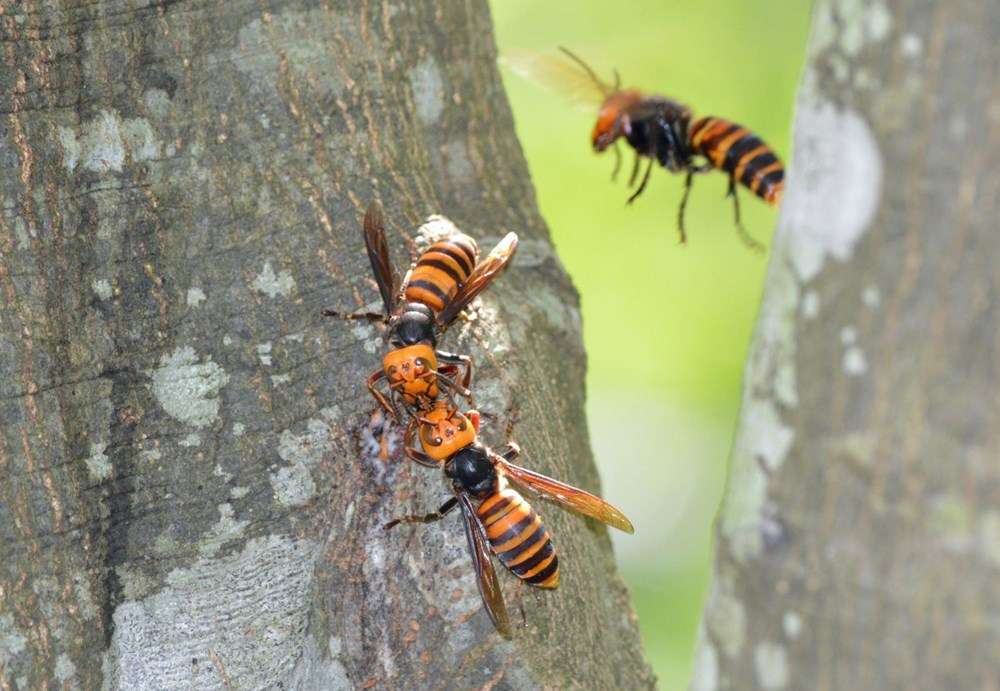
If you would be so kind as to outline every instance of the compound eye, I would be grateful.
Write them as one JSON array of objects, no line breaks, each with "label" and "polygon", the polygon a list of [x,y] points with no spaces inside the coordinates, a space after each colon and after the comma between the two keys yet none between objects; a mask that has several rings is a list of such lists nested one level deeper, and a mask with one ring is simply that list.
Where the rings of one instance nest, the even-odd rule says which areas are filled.
[{"label": "compound eye", "polygon": [[427,446],[436,447],[440,446],[442,443],[442,439],[438,436],[434,436],[432,431],[425,428],[421,433],[421,439]]}]

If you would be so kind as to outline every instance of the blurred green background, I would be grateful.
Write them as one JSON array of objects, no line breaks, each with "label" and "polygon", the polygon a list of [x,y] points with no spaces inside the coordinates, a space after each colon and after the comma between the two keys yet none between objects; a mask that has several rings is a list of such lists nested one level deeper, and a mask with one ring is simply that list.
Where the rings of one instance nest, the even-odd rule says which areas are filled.
[{"label": "blurred green background", "polygon": [[[559,93],[547,93],[504,68],[503,75],[541,208],[559,254],[580,293],[589,369],[587,384],[590,433],[603,484],[603,495],[627,513],[637,527],[635,536],[613,535],[620,568],[633,593],[646,650],[664,690],[688,686],[696,631],[708,580],[712,526],[722,493],[729,449],[737,421],[742,370],[762,289],[768,254],[751,252],[736,236],[725,176],[715,172],[695,179],[686,214],[688,245],[679,246],[675,219],[684,178],[655,167],[645,193],[629,208],[625,204],[632,158],[625,147],[621,174],[613,184],[614,153],[593,154],[588,140],[597,112],[583,113]],[[671,2],[495,0],[491,7],[501,54],[519,48],[553,53],[562,44],[587,61],[602,78],[613,83],[612,69],[618,68],[624,85],[683,100],[698,115],[717,115],[747,126],[768,142],[788,165],[794,94],[803,64],[811,3],[782,0],[675,0]],[[778,213],[741,187],[742,221],[752,236],[769,245]]]}]

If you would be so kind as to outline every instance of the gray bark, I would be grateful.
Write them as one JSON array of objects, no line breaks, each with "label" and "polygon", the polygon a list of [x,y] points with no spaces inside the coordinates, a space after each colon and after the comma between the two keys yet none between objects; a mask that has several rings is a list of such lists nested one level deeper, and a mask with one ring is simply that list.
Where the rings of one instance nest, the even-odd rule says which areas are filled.
[{"label": "gray bark", "polygon": [[727,495],[717,529],[714,572],[701,630],[694,689],[992,689],[1000,687],[1000,323],[1000,258],[996,233],[1000,192],[1000,4],[962,0],[859,3],[827,0],[818,3],[798,103],[793,162],[746,379],[743,406]]},{"label": "gray bark", "polygon": [[[322,319],[321,309],[379,305],[363,250],[360,219],[370,200],[384,203],[395,259],[404,266],[415,230],[428,214],[445,214],[488,249],[510,229],[523,239],[514,264],[484,295],[478,320],[453,328],[444,346],[471,354],[479,367],[474,394],[489,419],[483,437],[500,446],[511,407],[520,410],[519,439],[531,467],[592,490],[598,489],[583,417],[584,362],[576,294],[548,243],[494,63],[495,53],[486,3],[264,2],[107,2],[0,3],[0,162],[0,407],[0,688],[496,688],[650,686],[627,593],[615,573],[605,529],[539,502],[563,558],[563,579],[541,607],[525,596],[527,624],[510,644],[496,635],[481,607],[458,515],[434,525],[382,530],[392,516],[435,509],[448,495],[440,474],[402,462],[397,447],[383,466],[367,425],[375,403],[363,386],[386,344],[379,326]],[[516,623],[515,578],[500,573]]]}]

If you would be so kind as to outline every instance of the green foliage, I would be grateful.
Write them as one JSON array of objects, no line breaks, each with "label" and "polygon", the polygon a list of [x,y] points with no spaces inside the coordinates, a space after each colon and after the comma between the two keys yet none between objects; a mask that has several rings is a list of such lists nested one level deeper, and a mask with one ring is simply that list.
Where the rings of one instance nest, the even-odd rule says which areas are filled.
[{"label": "green foliage", "polygon": [[[709,174],[696,178],[686,213],[688,246],[678,246],[676,216],[684,179],[657,167],[645,192],[630,208],[625,205],[632,158],[626,149],[617,182],[611,182],[614,154],[595,155],[588,144],[596,113],[582,114],[562,95],[545,92],[504,70],[517,130],[529,163],[540,206],[560,256],[582,296],[584,335],[589,360],[588,391],[591,434],[607,498],[631,516],[637,535],[616,539],[622,572],[633,588],[647,651],[665,689],[685,687],[708,572],[711,525],[721,494],[727,455],[738,412],[742,369],[763,284],[767,255],[751,251],[737,238],[723,174]],[[789,164],[794,94],[803,63],[810,4],[780,1],[676,0],[670,3],[502,0],[492,6],[500,52],[520,47],[554,54],[558,45],[569,47],[610,83],[617,68],[624,84],[685,101],[697,116],[718,115],[755,130]],[[739,196],[745,226],[753,237],[769,245],[778,214],[743,189]]]}]

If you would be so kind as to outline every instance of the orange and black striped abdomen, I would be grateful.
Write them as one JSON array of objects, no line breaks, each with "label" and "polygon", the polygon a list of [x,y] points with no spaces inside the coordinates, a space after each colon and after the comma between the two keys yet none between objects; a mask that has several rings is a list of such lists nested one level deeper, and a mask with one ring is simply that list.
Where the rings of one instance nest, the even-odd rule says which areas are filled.
[{"label": "orange and black striped abdomen", "polygon": [[441,311],[457,293],[460,287],[468,278],[477,262],[478,248],[473,238],[463,234],[458,234],[441,241],[433,243],[419,258],[411,274],[405,290],[405,298],[409,301],[423,303],[436,312]]},{"label": "orange and black striped abdomen", "polygon": [[709,159],[713,166],[728,173],[737,181],[774,207],[779,205],[782,198],[784,170],[774,151],[755,134],[740,125],[716,117],[704,117],[690,124],[689,133],[692,149]]},{"label": "orange and black striped abdomen", "polygon": [[537,514],[517,492],[509,488],[504,488],[484,499],[477,510],[478,517],[485,528],[488,540],[497,557],[517,576],[530,584],[544,588],[556,588],[559,579],[557,555],[546,530]]}]

